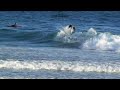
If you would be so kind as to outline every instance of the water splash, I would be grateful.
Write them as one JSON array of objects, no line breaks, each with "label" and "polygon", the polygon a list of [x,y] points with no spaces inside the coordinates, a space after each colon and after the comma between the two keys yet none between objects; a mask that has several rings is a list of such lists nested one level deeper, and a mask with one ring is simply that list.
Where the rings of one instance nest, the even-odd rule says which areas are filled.
[{"label": "water splash", "polygon": [[0,69],[3,68],[9,69],[22,70],[26,69],[31,70],[43,70],[41,69],[50,70],[65,71],[81,72],[99,72],[103,73],[101,72],[112,73],[120,73],[120,64],[116,63],[109,63],[103,62],[105,63],[101,62],[103,63],[97,62],[88,63],[86,62],[75,61],[69,62],[71,61],[63,61],[55,60],[49,61],[45,60],[35,61],[36,60],[30,61],[25,61],[11,60],[3,61],[5,60],[0,60]]}]

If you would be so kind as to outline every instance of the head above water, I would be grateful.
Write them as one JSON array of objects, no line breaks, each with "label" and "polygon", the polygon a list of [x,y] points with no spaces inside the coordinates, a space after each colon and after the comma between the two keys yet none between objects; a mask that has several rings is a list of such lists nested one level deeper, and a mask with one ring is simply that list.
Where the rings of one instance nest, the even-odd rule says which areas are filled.
[{"label": "head above water", "polygon": [[[68,24],[68,29],[71,33],[71,34],[75,33],[75,26],[74,26],[70,24],[69,26]],[[68,32],[68,31],[67,30],[67,32]]]},{"label": "head above water", "polygon": [[75,30],[75,27],[72,28]]},{"label": "head above water", "polygon": [[69,25],[69,28],[73,27],[71,26],[73,25]]},{"label": "head above water", "polygon": [[22,26],[17,25],[16,21],[14,24],[6,26],[9,27],[13,27],[14,28],[20,27]]},{"label": "head above water", "polygon": [[68,27],[71,28],[75,31],[75,26],[74,26],[70,24]]}]

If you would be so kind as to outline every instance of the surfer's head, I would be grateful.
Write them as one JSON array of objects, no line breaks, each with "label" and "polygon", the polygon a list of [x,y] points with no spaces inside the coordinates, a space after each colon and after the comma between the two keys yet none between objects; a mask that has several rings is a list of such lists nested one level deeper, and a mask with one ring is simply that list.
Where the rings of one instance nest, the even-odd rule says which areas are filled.
[{"label": "surfer's head", "polygon": [[67,26],[72,29],[73,32],[75,32],[75,26],[71,25]]},{"label": "surfer's head", "polygon": [[75,33],[75,26],[74,26],[70,24],[69,26],[68,24],[68,28],[67,32],[70,32],[71,34]]},{"label": "surfer's head", "polygon": [[72,25],[69,25],[69,28],[72,28]]},{"label": "surfer's head", "polygon": [[75,30],[75,27],[72,28]]}]

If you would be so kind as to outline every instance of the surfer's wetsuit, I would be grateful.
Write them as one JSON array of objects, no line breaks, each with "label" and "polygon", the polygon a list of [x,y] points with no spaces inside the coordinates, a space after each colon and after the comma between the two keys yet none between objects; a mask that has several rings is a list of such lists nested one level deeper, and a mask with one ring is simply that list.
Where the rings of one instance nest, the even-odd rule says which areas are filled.
[{"label": "surfer's wetsuit", "polygon": [[9,27],[15,27],[15,28],[20,26],[17,26],[16,22],[15,24],[8,26]]},{"label": "surfer's wetsuit", "polygon": [[12,24],[11,27],[17,27],[17,26],[16,22],[13,26]]}]

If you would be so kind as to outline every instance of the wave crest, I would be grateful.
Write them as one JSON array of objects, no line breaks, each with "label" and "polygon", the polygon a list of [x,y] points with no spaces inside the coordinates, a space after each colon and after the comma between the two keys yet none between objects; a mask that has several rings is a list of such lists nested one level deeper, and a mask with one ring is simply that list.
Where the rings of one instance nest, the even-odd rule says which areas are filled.
[{"label": "wave crest", "polygon": [[120,35],[114,35],[108,32],[102,32],[104,33],[98,32],[93,28],[91,28],[86,32],[75,32],[75,33],[71,35],[67,35],[63,36],[59,34],[59,31],[58,33],[55,39],[55,40],[63,43],[67,43],[72,44],[70,43],[75,43],[79,46],[76,47],[85,49],[100,50],[105,50],[114,51],[118,51],[116,52],[120,51]]},{"label": "wave crest", "polygon": [[81,72],[101,72],[112,73],[117,72],[115,73],[120,73],[120,64],[114,63],[115,64],[106,62],[103,63],[97,62],[92,63],[94,62],[90,63],[77,61],[71,61],[73,62],[67,61],[57,61],[59,60],[55,61],[57,60],[53,61],[55,60],[50,61],[44,60],[40,61],[42,60],[38,61],[19,61],[11,60],[3,61],[5,60],[0,60],[0,70],[1,68],[10,69],[21,70],[25,69],[32,70],[43,70],[41,69],[50,70],[55,70],[59,71],[57,70],[66,71]]},{"label": "wave crest", "polygon": [[94,37],[87,40],[85,42],[83,45],[83,48],[88,49],[104,50],[111,50],[116,51],[120,49],[120,36],[118,35],[113,35],[109,33],[100,33],[99,35],[95,36]]},{"label": "wave crest", "polygon": [[[12,32],[9,30],[1,30],[0,32],[1,32],[0,36],[1,35],[0,41],[4,43],[4,41],[15,41],[19,42],[20,41],[25,41],[29,43],[27,44],[32,44],[37,45],[35,44],[47,43],[42,45],[52,46],[63,47],[77,48],[97,50],[106,50],[120,52],[120,35],[114,35],[108,32],[97,32],[94,28],[90,28],[88,31],[84,32],[79,32],[75,31],[77,32],[71,34],[71,32],[67,32],[67,34],[62,30],[66,29],[64,30],[67,31],[67,27],[63,27],[59,32],[52,32],[46,31],[48,32],[40,31],[34,31],[30,32],[26,31],[12,31]],[[19,43],[13,43],[11,42],[12,46],[14,44],[18,44],[19,46]]]}]

